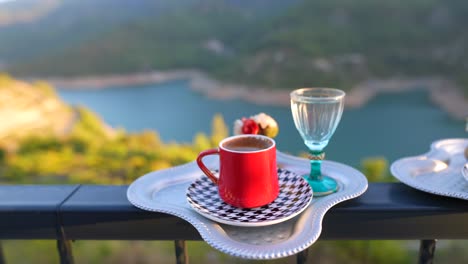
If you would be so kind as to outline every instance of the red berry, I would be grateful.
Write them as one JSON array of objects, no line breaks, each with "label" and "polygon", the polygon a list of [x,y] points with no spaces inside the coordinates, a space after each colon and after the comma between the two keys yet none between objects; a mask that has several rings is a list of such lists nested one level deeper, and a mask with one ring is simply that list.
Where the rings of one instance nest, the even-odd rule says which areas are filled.
[{"label": "red berry", "polygon": [[258,125],[254,120],[250,119],[244,119],[243,117],[242,122],[243,120],[242,133],[245,134],[258,134],[259,130],[259,126]]}]

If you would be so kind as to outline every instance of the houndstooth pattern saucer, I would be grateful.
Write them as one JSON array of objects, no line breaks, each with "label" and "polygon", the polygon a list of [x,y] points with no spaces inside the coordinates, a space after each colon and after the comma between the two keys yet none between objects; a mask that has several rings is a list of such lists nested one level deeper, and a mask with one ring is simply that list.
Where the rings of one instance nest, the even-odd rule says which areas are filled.
[{"label": "houndstooth pattern saucer", "polygon": [[196,212],[210,219],[220,223],[237,226],[264,226],[279,223],[287,220],[297,215],[307,208],[311,201],[313,196],[312,190],[308,183],[299,175],[291,171],[284,169],[278,169],[278,175],[280,188],[280,192],[277,198],[270,204],[261,207],[246,209],[248,208],[240,208],[229,205],[222,200],[219,195],[217,186],[204,175],[196,180],[188,187],[186,195],[188,202]]}]

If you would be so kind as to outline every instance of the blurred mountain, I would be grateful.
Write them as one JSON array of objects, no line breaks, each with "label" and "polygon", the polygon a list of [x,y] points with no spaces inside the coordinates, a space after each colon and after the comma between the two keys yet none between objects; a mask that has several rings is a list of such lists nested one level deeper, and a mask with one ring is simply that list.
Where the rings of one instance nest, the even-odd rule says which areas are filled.
[{"label": "blurred mountain", "polygon": [[[183,4],[187,2],[193,2],[193,0],[163,1],[137,0],[128,1],[124,0],[67,0],[61,1],[17,0],[0,4],[0,14],[28,12],[37,14],[34,19],[26,20],[16,19],[11,15],[13,23],[0,25],[0,62],[5,63],[26,61],[34,58],[47,56],[80,44],[107,31],[117,28],[121,25],[139,17],[152,17]],[[41,10],[45,10],[49,2],[53,2],[55,6],[44,15]],[[10,12],[14,8],[17,12]]]},{"label": "blurred mountain", "polygon": [[42,17],[46,15],[57,7],[59,6],[59,0],[24,0],[20,1],[8,1],[0,3],[0,26],[5,26],[14,24],[19,23],[24,23],[33,22]]},{"label": "blurred mountain", "polygon": [[33,84],[13,79],[4,74],[0,74],[0,121],[0,144],[11,148],[17,140],[32,134],[37,135],[55,135],[62,136],[68,134],[77,118],[73,109],[61,101],[55,94],[53,88],[46,83],[42,82],[37,82]]},{"label": "blurred mountain", "polygon": [[468,31],[464,30],[468,22],[468,2],[463,0],[429,1],[416,0],[390,1],[304,0],[300,1],[262,0],[245,1],[237,0],[198,0],[160,1],[140,0],[133,1],[117,0],[64,0],[57,8],[32,23],[18,23],[0,28],[0,65],[12,73],[22,75],[48,76],[53,75],[72,76],[135,72],[187,68],[198,68],[221,80],[264,85],[272,87],[298,87],[312,82],[318,85],[349,86],[353,83],[372,78],[428,76],[434,75],[455,80],[468,87],[468,78],[465,73],[468,69]]},{"label": "blurred mountain", "polygon": [[[13,64],[37,58],[43,58],[85,44],[89,41],[98,38],[106,38],[106,34],[112,31],[118,31],[120,27],[124,27],[128,24],[143,20],[152,20],[159,16],[186,8],[195,7],[201,11],[211,9],[215,10],[227,5],[237,8],[243,9],[246,13],[259,11],[258,13],[279,10],[288,5],[287,1],[277,0],[270,1],[262,0],[249,1],[248,4],[241,1],[229,1],[201,0],[178,0],[174,1],[156,0],[98,0],[66,0],[62,1],[56,0],[17,0],[0,4],[0,22],[3,13],[6,23],[0,23],[0,64]],[[31,14],[29,19],[20,19],[23,13]],[[171,30],[174,28],[170,27],[165,30]]]},{"label": "blurred mountain", "polygon": [[62,101],[56,94],[54,88],[44,81],[37,81],[32,83],[18,80],[12,78],[6,74],[0,73],[0,121],[0,149],[15,150],[18,146],[19,142],[30,137],[49,138],[63,138],[78,137],[85,138],[90,134],[100,139],[98,140],[113,138],[115,135],[115,131],[101,120],[100,118],[88,109],[78,106],[71,106]]}]

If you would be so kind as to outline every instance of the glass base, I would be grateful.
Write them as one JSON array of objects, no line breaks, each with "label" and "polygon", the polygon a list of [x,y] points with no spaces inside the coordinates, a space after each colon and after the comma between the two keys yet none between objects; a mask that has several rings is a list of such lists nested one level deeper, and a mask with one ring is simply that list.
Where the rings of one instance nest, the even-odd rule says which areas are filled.
[{"label": "glass base", "polygon": [[314,180],[310,178],[308,174],[302,176],[306,179],[309,184],[312,188],[313,192],[313,196],[323,196],[328,195],[337,191],[338,189],[338,185],[336,181],[332,178],[325,176],[324,175],[322,180]]}]

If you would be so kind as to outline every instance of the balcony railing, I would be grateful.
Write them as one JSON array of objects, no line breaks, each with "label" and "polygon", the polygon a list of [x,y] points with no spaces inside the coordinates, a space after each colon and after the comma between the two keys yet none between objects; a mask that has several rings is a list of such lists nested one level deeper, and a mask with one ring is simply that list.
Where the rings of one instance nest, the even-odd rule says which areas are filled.
[{"label": "balcony railing", "polygon": [[[183,220],[167,214],[143,211],[131,205],[126,198],[127,186],[71,185],[9,185],[0,187],[0,239],[56,239],[61,263],[73,263],[71,240],[175,240],[177,263],[188,263],[184,240],[202,240],[194,227]],[[436,239],[468,239],[468,205],[466,201],[427,194],[413,189],[399,183],[372,183],[365,194],[360,197],[340,204],[332,208],[324,218],[322,234],[319,239],[342,240],[372,240],[376,239],[395,240],[421,240],[420,248],[419,263],[432,263]],[[306,262],[307,250],[297,254],[297,263]],[[4,262],[0,247],[0,263]]]}]

